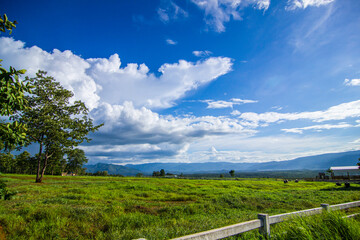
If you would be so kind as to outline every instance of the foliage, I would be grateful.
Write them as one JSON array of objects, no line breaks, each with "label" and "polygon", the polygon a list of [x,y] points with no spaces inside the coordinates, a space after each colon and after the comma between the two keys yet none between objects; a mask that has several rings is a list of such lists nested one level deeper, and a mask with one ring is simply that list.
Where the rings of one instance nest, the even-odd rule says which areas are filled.
[{"label": "foliage", "polygon": [[[321,203],[335,204],[359,200],[360,194],[360,186],[353,185],[349,188],[337,187],[334,183],[318,182],[304,182],[283,184],[282,181],[259,179],[219,180],[196,180],[167,178],[111,177],[76,177],[45,176],[47,183],[41,186],[33,183],[33,176],[21,175],[5,175],[8,187],[19,192],[16,198],[11,201],[4,201],[0,206],[0,224],[7,235],[7,239],[122,239],[169,239],[250,220],[257,219],[257,214],[261,212],[271,215],[319,207]],[[241,235],[239,239],[255,239],[257,235],[257,230]],[[276,229],[272,227],[273,234],[279,233]]]},{"label": "foliage", "polygon": [[[25,98],[25,93],[31,93],[31,89],[32,87],[30,83],[19,79],[20,75],[25,73],[27,70],[17,70],[10,66],[9,72],[4,68],[0,66],[0,116],[4,116],[9,117],[10,122],[0,121],[0,141],[3,143],[6,150],[10,150],[14,148],[19,145],[24,145],[26,141],[26,125],[19,123],[13,119],[12,115],[27,108],[27,102]],[[10,34],[11,34],[13,28],[15,28],[16,21],[12,22],[7,18],[6,13],[1,17],[0,15],[0,31],[5,33],[8,29]],[[0,58],[0,64],[2,61]]]},{"label": "foliage", "polygon": [[15,194],[16,196],[16,192],[12,192],[8,189],[6,184],[5,183],[1,178],[0,181],[0,201],[1,199],[6,200],[10,200]]},{"label": "foliage", "polygon": [[70,150],[67,154],[68,160],[66,166],[66,170],[77,174],[84,173],[85,171],[83,168],[83,164],[88,162],[88,160],[85,155],[85,153],[83,150],[79,149],[72,149],[74,150]]},{"label": "foliage", "polygon": [[231,177],[234,177],[235,175],[235,170],[230,170],[229,173]]},{"label": "foliage", "polygon": [[12,33],[12,29],[17,27],[16,26],[17,22],[15,21],[11,22],[8,18],[6,14],[5,13],[2,17],[0,14],[0,31],[2,32],[6,32],[6,30],[8,30],[10,35]]},{"label": "foliage", "polygon": [[43,176],[49,163],[55,164],[62,159],[60,155],[69,152],[84,141],[88,142],[92,140],[87,137],[87,133],[96,131],[101,125],[97,126],[93,126],[92,118],[88,118],[88,110],[83,102],[79,101],[70,104],[70,100],[73,96],[72,92],[64,88],[53,78],[45,74],[47,72],[39,71],[35,78],[26,78],[34,87],[33,94],[25,97],[30,107],[24,110],[19,114],[16,117],[20,122],[27,125],[28,129],[27,133],[29,137],[29,144],[36,143],[39,145],[39,151],[37,155],[37,171],[36,182],[42,182]]}]

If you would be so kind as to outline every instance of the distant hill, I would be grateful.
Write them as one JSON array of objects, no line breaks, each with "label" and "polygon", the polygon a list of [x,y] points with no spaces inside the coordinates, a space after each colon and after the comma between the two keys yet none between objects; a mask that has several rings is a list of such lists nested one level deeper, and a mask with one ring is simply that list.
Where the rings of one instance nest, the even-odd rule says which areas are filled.
[{"label": "distant hill", "polygon": [[106,171],[109,173],[107,174],[113,175],[117,174],[127,176],[131,176],[135,175],[141,171],[134,169],[125,166],[110,164],[98,163],[94,165],[85,165],[84,167],[86,168],[86,172],[91,173],[95,173],[98,171]]},{"label": "distant hill", "polygon": [[127,176],[131,175],[135,175],[140,172],[147,174],[152,174],[153,171],[159,171],[163,169],[167,172],[178,174],[182,173],[186,174],[209,173],[222,173],[227,172],[232,169],[238,172],[249,172],[272,171],[301,170],[326,170],[332,166],[352,166],[356,165],[360,156],[360,151],[351,151],[349,152],[333,153],[297,158],[292,160],[282,161],[275,161],[260,163],[241,163],[219,162],[197,163],[159,163],[137,164],[129,164],[124,166],[109,164],[105,164],[99,163],[95,165],[86,165],[87,172],[106,171],[110,174],[119,174]]},{"label": "distant hill", "polygon": [[196,163],[165,163],[133,164],[124,165],[127,167],[135,169],[147,174],[163,169],[167,172],[176,173],[215,173],[228,171],[232,169],[236,171],[252,172],[263,171],[302,170],[325,170],[333,166],[347,166],[356,165],[360,156],[360,151],[349,151],[351,152],[333,153],[304,157],[303,157],[285,161],[275,161],[260,163],[240,163],[218,162]]}]

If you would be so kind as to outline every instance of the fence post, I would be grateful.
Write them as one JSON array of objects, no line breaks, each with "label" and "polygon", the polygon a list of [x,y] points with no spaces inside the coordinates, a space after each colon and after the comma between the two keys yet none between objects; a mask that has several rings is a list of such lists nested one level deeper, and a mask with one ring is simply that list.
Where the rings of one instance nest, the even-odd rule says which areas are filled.
[{"label": "fence post", "polygon": [[329,212],[330,210],[330,205],[328,204],[321,204],[321,206],[323,209],[323,211]]},{"label": "fence post", "polygon": [[267,214],[258,214],[258,219],[260,219],[262,224],[262,226],[259,230],[260,234],[261,234],[267,238],[268,239],[270,239],[270,226],[269,215]]}]

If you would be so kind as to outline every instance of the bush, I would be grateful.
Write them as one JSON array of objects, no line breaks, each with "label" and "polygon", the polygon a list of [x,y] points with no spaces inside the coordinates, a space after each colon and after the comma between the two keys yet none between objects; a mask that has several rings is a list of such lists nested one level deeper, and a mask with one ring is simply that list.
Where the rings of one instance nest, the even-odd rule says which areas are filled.
[{"label": "bush", "polygon": [[16,192],[10,192],[7,187],[7,185],[6,185],[4,180],[0,179],[0,199],[9,200],[13,197],[12,196],[16,195]]}]

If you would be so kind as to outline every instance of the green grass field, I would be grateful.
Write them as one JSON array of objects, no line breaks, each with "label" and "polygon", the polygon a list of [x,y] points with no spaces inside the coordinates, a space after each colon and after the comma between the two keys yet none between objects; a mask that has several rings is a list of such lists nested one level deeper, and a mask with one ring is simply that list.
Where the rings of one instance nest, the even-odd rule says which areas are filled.
[{"label": "green grass field", "polygon": [[[5,235],[7,240],[16,239],[134,239],[138,238],[155,239],[168,239],[241,222],[258,218],[256,213],[267,213],[271,215],[317,207],[322,203],[334,204],[360,200],[360,185],[353,185],[349,188],[339,187],[333,183],[315,182],[291,182],[284,184],[281,180],[269,179],[202,180],[151,178],[89,177],[74,177],[46,176],[42,184],[34,183],[35,177],[27,175],[2,175],[10,190],[19,192],[11,201],[1,201],[0,208],[0,236]],[[258,238],[256,230],[237,237],[237,239]],[[276,227],[280,230],[284,223]]]}]

